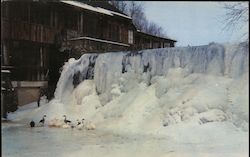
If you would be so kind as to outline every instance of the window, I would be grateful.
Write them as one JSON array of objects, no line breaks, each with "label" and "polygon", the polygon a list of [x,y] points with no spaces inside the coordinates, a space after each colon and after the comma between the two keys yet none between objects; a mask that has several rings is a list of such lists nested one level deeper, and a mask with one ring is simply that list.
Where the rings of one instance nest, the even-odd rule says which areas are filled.
[{"label": "window", "polygon": [[149,42],[149,47],[147,48],[153,48],[153,43],[151,39]]},{"label": "window", "polygon": [[153,48],[158,48],[158,44],[159,46],[158,42],[154,42],[153,44]]},{"label": "window", "polygon": [[134,31],[130,30],[128,32],[128,42],[129,44],[133,44],[133,32]]},{"label": "window", "polygon": [[164,46],[165,47],[170,47],[170,43],[166,43],[165,41]]}]

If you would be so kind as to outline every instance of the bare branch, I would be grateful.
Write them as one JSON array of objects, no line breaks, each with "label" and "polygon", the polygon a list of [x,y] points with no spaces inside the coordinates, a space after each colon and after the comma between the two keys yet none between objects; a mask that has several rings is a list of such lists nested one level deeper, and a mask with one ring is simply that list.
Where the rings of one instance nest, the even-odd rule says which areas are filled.
[{"label": "bare branch", "polygon": [[[249,20],[249,7],[248,2],[226,2],[228,3],[223,3],[223,7],[226,11],[225,16],[223,23],[225,24],[223,28],[223,30],[235,30],[236,28],[241,29],[247,24],[248,24]],[[249,33],[243,33],[245,34],[241,37],[247,36],[245,35]],[[248,36],[247,39],[245,40],[248,40]]]},{"label": "bare branch", "polygon": [[166,37],[166,33],[164,33],[164,29],[156,24],[147,20],[144,10],[145,12],[145,7],[143,2],[133,1],[117,1],[111,0],[110,3],[123,12],[129,15],[132,19],[133,23],[136,27],[139,30],[143,32],[148,33],[152,35],[160,36],[162,37]]}]

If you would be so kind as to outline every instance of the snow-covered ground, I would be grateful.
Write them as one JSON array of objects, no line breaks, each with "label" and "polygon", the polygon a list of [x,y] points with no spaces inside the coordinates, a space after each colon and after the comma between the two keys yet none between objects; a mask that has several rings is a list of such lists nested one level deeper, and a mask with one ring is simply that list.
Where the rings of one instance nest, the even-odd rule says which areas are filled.
[{"label": "snow-covered ground", "polygon": [[[248,43],[221,45],[213,44],[195,47],[173,48],[140,51],[139,53],[122,53],[90,54],[82,56],[79,60],[70,59],[65,65],[57,85],[54,99],[48,103],[44,100],[39,108],[33,103],[20,108],[14,113],[7,115],[13,123],[3,123],[2,133],[3,137],[3,156],[18,156],[21,152],[27,156],[61,156],[157,156],[177,157],[182,156],[241,157],[248,156],[249,116],[249,71],[248,67],[249,63]],[[64,130],[63,115],[67,115],[67,118],[75,123],[83,118],[87,121],[85,126],[90,125],[95,125],[95,130],[87,130],[88,126],[81,130],[68,128]],[[29,128],[28,123],[33,119],[37,124],[44,114],[47,114],[44,127]],[[74,89],[72,84],[74,76],[79,71],[81,83]],[[53,125],[59,128],[48,127]]]},{"label": "snow-covered ground", "polygon": [[35,156],[40,157],[46,156],[57,157],[79,157],[83,156],[92,157],[124,157],[135,156],[139,157],[143,156],[148,157],[158,156],[163,157],[178,157],[182,156],[189,157],[197,156],[204,157],[248,157],[248,132],[243,132],[239,130],[231,124],[226,122],[213,122],[201,126],[193,125],[176,125],[163,129],[167,134],[162,136],[153,134],[149,135],[137,134],[116,134],[113,132],[100,131],[94,130],[90,131],[42,127],[37,127],[32,129],[28,127],[14,124],[3,124],[2,133],[2,157],[19,157],[20,155],[24,157],[31,157]]}]

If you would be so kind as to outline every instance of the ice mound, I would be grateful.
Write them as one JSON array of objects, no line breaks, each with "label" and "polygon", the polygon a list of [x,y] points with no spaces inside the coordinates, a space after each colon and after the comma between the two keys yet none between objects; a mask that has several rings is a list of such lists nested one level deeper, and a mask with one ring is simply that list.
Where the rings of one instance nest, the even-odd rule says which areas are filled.
[{"label": "ice mound", "polygon": [[71,120],[75,121],[84,117],[93,123],[97,128],[123,132],[142,132],[155,133],[162,129],[174,125],[190,123],[198,125],[204,125],[217,122],[221,123],[228,122],[232,123],[236,127],[248,131],[249,118],[248,107],[249,82],[248,73],[249,56],[248,51],[249,47],[247,43],[223,45],[213,43],[208,45],[191,47],[168,48],[149,50],[145,50],[137,52],[122,52],[99,54],[87,54],[82,56],[79,60],[71,59],[64,65],[62,73],[57,85],[54,99],[50,103],[39,108],[26,115],[26,119],[33,117],[40,117],[44,114],[48,115],[47,122],[58,123],[54,118],[62,119],[62,115],[67,115]]}]

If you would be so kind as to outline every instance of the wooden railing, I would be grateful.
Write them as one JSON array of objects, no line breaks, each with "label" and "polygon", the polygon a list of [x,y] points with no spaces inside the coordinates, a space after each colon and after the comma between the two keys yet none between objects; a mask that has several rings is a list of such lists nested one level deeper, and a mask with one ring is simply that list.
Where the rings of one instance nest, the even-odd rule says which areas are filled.
[{"label": "wooden railing", "polygon": [[2,38],[4,39],[23,40],[33,41],[34,42],[47,43],[51,44],[54,43],[54,38],[56,33],[56,29],[51,27],[39,24],[25,22],[23,21],[11,21],[7,19],[2,19],[2,25],[1,30]]},{"label": "wooden railing", "polygon": [[12,80],[27,81],[41,81],[48,80],[47,74],[48,72],[48,68],[42,67],[25,66],[16,66],[11,70],[11,74]]}]

